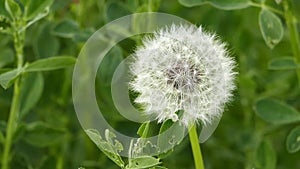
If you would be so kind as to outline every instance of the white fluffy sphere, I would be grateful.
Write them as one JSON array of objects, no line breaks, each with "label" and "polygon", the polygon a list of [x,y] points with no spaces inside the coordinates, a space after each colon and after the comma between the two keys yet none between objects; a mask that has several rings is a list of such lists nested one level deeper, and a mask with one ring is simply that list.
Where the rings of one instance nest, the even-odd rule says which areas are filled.
[{"label": "white fluffy sphere", "polygon": [[[137,48],[134,55],[134,60],[130,67],[133,78],[130,84],[130,88],[134,91],[138,92],[139,96],[134,101],[142,105],[146,114],[155,117],[160,123],[169,119],[176,121],[178,120],[186,126],[199,122],[206,124],[211,122],[213,118],[218,117],[222,114],[225,103],[228,102],[232,95],[232,91],[235,87],[234,82],[234,77],[236,73],[233,70],[235,63],[229,56],[224,43],[217,39],[215,35],[204,31],[201,27],[189,26],[179,25],[181,26],[171,25],[173,26],[155,32],[152,37],[148,37],[143,40],[143,46]],[[178,110],[183,112],[181,116],[178,115]]]}]

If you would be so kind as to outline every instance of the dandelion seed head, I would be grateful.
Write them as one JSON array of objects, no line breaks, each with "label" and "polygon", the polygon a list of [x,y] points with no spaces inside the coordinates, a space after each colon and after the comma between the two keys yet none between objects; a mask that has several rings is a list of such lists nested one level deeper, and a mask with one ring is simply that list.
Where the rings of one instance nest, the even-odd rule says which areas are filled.
[{"label": "dandelion seed head", "polygon": [[[149,36],[143,39],[143,46],[138,47],[135,53],[134,60],[130,67],[133,78],[130,84],[130,88],[140,94],[135,100],[135,102],[144,106],[146,114],[153,116],[160,122],[170,119],[174,121],[180,120],[186,126],[193,123],[202,122],[204,125],[211,122],[213,118],[218,117],[222,114],[225,103],[228,102],[232,95],[232,91],[235,87],[234,82],[234,77],[236,73],[233,71],[235,63],[228,55],[225,44],[223,43],[213,34],[205,32],[201,27],[188,26],[182,25],[174,25],[158,31],[151,37]],[[179,111],[184,111],[180,117],[176,113]]]}]

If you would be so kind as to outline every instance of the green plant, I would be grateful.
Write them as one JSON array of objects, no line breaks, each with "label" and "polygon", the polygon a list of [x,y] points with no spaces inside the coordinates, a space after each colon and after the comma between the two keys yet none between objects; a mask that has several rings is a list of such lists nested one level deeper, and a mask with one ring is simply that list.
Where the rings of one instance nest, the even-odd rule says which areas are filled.
[{"label": "green plant", "polygon": [[[50,7],[54,0],[40,1],[36,1],[26,0],[19,2],[12,0],[6,0],[1,3],[1,20],[5,25],[5,27],[1,27],[1,32],[6,34],[12,36],[15,52],[16,68],[5,69],[0,76],[0,83],[3,88],[8,89],[12,84],[14,87],[13,94],[13,98],[8,119],[5,136],[1,135],[3,138],[4,148],[2,158],[2,169],[10,169],[9,164],[12,157],[11,152],[11,148],[17,133],[22,126],[20,125],[21,121],[25,114],[35,103],[28,103],[24,106],[24,102],[29,102],[25,99],[30,99],[28,95],[32,94],[38,98],[41,92],[41,87],[42,79],[40,72],[54,70],[73,65],[76,60],[72,57],[63,56],[37,60],[31,63],[23,64],[26,57],[23,50],[26,33],[26,29],[33,24],[44,17],[49,13]],[[34,84],[27,84],[31,82],[24,82],[30,77],[32,81],[31,73],[34,73],[33,82],[39,83],[33,91],[25,91],[32,89],[28,85],[36,85]],[[45,126],[41,125],[42,129]]]},{"label": "green plant", "polygon": [[[178,124],[169,120],[160,125],[154,122],[141,124],[132,122],[120,116],[114,105],[111,92],[110,82],[115,69],[141,42],[141,36],[132,37],[122,41],[104,57],[105,62],[98,69],[95,85],[98,104],[105,117],[116,130],[135,137],[145,138],[162,133],[174,125],[174,144],[171,150],[158,156],[141,158],[126,158],[99,151],[109,147],[115,151],[125,148],[117,143],[113,133],[107,130],[106,135],[92,129],[84,131],[79,124],[73,109],[71,93],[71,81],[72,67],[54,71],[45,71],[74,64],[74,59],[66,56],[76,56],[86,40],[99,28],[117,18],[138,12],[156,11],[176,15],[219,35],[228,45],[230,53],[238,63],[237,70],[239,74],[236,79],[238,87],[234,93],[233,102],[227,106],[218,127],[215,132],[201,147],[205,169],[213,169],[224,168],[224,163],[228,169],[242,168],[249,169],[255,168],[272,169],[300,168],[299,157],[299,106],[300,100],[299,79],[299,41],[300,1],[296,0],[181,0],[175,1],[145,0],[99,0],[95,1],[79,0],[1,0],[0,8],[0,85],[6,89],[0,87],[0,162],[3,167],[15,168],[22,169],[75,168],[98,169],[116,169],[122,167],[136,168],[143,166],[150,168],[162,169],[166,167],[173,169],[194,169],[193,155],[188,136],[184,138],[184,131]],[[167,138],[163,137],[158,140],[158,144],[164,144]],[[132,98],[136,98],[136,93],[130,93]],[[68,65],[61,61],[67,59]],[[92,141],[87,137],[86,133],[91,137]]]},{"label": "green plant", "polygon": [[[235,1],[216,1],[210,0],[204,1],[182,0],[178,0],[182,4],[189,7],[193,6],[202,5],[207,3],[212,5],[217,8],[225,10],[233,10],[242,9],[250,7],[256,7],[260,9],[259,18],[258,20],[261,33],[266,44],[272,50],[283,38],[285,29],[282,20],[284,20],[286,25],[287,31],[289,32],[289,36],[291,46],[292,56],[288,57],[275,58],[269,61],[268,68],[275,71],[292,70],[296,72],[299,80],[300,79],[299,72],[300,47],[299,30],[298,31],[299,23],[299,18],[296,17],[295,13],[298,6],[292,4],[296,2],[288,0],[268,1],[264,0],[256,1],[247,0]],[[264,98],[267,97],[274,96],[274,94],[265,93],[261,95],[264,99],[258,99],[254,105],[256,113],[263,119],[268,122],[278,125],[295,123],[299,123],[300,113],[292,107],[282,102],[273,100],[269,98]],[[276,152],[267,138],[266,134],[269,132],[267,127],[263,133],[258,138],[264,141],[258,146],[256,154],[249,155],[249,159],[255,156],[255,164],[248,164],[253,165],[259,168],[266,168],[271,169],[276,167]],[[300,149],[299,144],[299,133],[297,125],[289,134],[286,140],[286,148],[291,153],[295,153]],[[263,154],[271,157],[269,158],[262,157]],[[242,83],[240,88],[243,88]],[[252,168],[251,166],[247,168]]]}]

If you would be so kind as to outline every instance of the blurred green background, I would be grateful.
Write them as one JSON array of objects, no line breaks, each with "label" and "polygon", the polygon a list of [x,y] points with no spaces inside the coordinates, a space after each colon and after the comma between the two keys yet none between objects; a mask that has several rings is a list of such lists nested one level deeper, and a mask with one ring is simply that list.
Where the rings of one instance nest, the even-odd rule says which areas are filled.
[{"label": "blurred green background", "polygon": [[[157,11],[172,14],[183,18],[197,25],[202,25],[206,30],[217,33],[223,41],[227,42],[230,55],[235,58],[239,74],[236,80],[237,88],[234,92],[234,98],[227,106],[217,130],[208,141],[201,145],[205,164],[207,169],[244,169],[258,168],[259,160],[274,161],[273,157],[276,156],[276,169],[300,169],[300,152],[290,154],[286,149],[286,137],[295,124],[281,125],[275,125],[265,122],[256,115],[253,108],[257,99],[264,97],[270,97],[287,102],[295,108],[300,110],[300,90],[296,74],[294,70],[276,71],[268,69],[268,63],[271,59],[292,55],[288,32],[285,28],[283,40],[274,49],[270,49],[266,44],[261,34],[258,21],[260,8],[251,7],[244,9],[228,11],[218,9],[208,4],[192,7],[185,7],[177,1],[164,0],[55,0],[48,16],[30,27],[27,32],[24,51],[26,62],[59,55],[70,55],[76,57],[84,43],[93,33],[107,23],[117,18],[137,12]],[[87,169],[113,169],[118,167],[105,156],[87,136],[79,124],[73,106],[71,93],[72,75],[72,67],[67,69],[44,73],[40,78],[34,78],[30,80],[25,96],[28,104],[33,104],[24,115],[14,140],[12,164],[12,169],[25,169],[29,168],[46,169],[65,169],[83,167]],[[113,105],[110,92],[110,79],[115,68],[120,61],[131,53],[139,42],[136,37],[123,41],[111,51],[99,69],[96,84],[96,91],[100,109],[104,112],[106,117],[115,128],[125,133],[135,135],[139,125],[131,122],[121,117]],[[187,136],[170,156],[162,160],[163,165],[171,169],[194,169],[194,163],[189,141]],[[14,67],[14,53],[12,37],[0,33],[0,68]],[[4,134],[12,97],[12,88],[5,90],[0,88],[0,130]],[[260,142],[268,140],[267,150],[262,152],[262,157],[257,158]],[[294,0],[294,6],[299,21],[300,13],[300,1]],[[283,8],[272,0],[266,2],[279,10]],[[4,147],[0,145],[0,153]],[[102,69],[107,70],[101,74]]]}]

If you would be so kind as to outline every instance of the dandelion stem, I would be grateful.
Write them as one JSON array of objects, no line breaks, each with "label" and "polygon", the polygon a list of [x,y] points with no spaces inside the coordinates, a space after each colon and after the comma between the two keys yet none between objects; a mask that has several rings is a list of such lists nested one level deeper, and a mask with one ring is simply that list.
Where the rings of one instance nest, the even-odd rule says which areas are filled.
[{"label": "dandelion stem", "polygon": [[[290,36],[290,40],[293,52],[294,57],[297,64],[300,64],[300,42],[299,37],[297,24],[297,20],[293,14],[290,8],[289,3],[288,1],[284,1],[283,3],[285,15],[286,22],[289,32]],[[300,86],[300,69],[297,69],[297,73],[299,84]]]},{"label": "dandelion stem", "polygon": [[190,129],[189,134],[190,141],[191,145],[194,158],[195,168],[198,169],[204,169],[204,167],[201,151],[199,142],[197,132],[196,125],[192,125],[194,126]]}]

